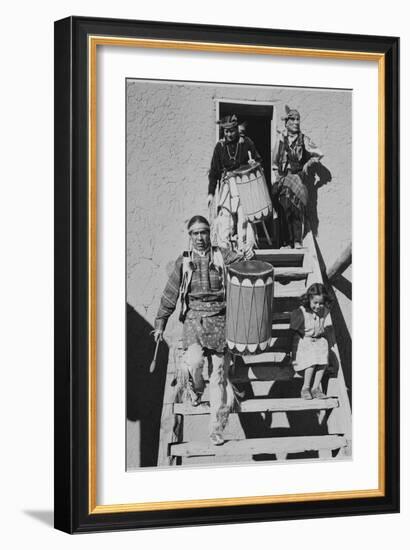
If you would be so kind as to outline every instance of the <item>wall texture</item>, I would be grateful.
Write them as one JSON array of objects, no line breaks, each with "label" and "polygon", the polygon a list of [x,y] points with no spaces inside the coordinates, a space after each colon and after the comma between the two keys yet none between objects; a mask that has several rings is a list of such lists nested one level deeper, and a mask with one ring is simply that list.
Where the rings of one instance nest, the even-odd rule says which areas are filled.
[{"label": "wall texture", "polygon": [[[312,204],[317,202],[317,239],[326,266],[330,266],[351,240],[351,93],[347,91],[336,91],[290,88],[205,85],[127,80],[127,278],[127,301],[149,324],[153,323],[166,279],[176,257],[187,245],[185,222],[194,214],[207,215],[206,201],[208,180],[207,175],[216,138],[216,99],[254,100],[275,102],[278,129],[283,128],[282,118],[285,103],[301,112],[302,131],[312,138],[324,153],[323,163],[331,174],[331,181],[312,193]],[[350,302],[337,292],[346,324],[350,330]],[[172,341],[180,329],[175,314],[169,323],[166,335]]]}]

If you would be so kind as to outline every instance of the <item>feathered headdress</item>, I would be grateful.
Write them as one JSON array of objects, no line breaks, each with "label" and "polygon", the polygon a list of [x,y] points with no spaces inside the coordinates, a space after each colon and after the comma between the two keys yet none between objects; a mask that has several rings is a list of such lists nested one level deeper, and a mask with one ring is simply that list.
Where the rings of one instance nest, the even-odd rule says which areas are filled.
[{"label": "feathered headdress", "polygon": [[286,121],[290,118],[297,116],[300,118],[300,114],[298,110],[294,109],[292,109],[287,105],[285,105],[285,112],[286,114],[280,118],[284,121]]},{"label": "feathered headdress", "polygon": [[233,128],[238,126],[238,120],[236,114],[231,114],[233,115],[228,115],[221,118],[221,120],[218,120],[217,123],[218,124],[224,129],[226,129]]}]

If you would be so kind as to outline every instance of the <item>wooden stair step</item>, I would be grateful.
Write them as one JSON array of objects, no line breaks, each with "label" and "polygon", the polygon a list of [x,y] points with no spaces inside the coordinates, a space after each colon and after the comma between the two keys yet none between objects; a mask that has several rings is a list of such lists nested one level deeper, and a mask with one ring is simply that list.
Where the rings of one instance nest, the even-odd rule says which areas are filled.
[{"label": "wooden stair step", "polygon": [[306,250],[302,249],[297,250],[291,249],[255,249],[255,259],[269,263],[274,267],[302,267]]},{"label": "wooden stair step", "polygon": [[[301,303],[300,299],[302,292],[300,294],[293,296],[289,296],[282,294],[274,294],[273,303],[273,315],[277,314],[286,315],[290,317],[291,312],[299,307]],[[282,285],[276,285],[282,288],[285,287]]]},{"label": "wooden stair step", "polygon": [[290,352],[292,347],[293,336],[290,332],[279,336],[273,336],[270,343],[269,350],[277,351]]},{"label": "wooden stair step", "polygon": [[268,351],[260,354],[243,356],[241,358],[245,365],[250,366],[261,364],[261,363],[266,364],[282,363],[287,361],[288,356],[286,352]]},{"label": "wooden stair step", "polygon": [[[278,412],[314,410],[326,410],[338,407],[338,398],[318,399],[307,400],[299,398],[260,398],[258,399],[249,399],[239,403],[236,413]],[[210,410],[209,402],[204,402],[195,407],[190,403],[174,403],[174,414],[193,415],[202,415],[209,414]]]},{"label": "wooden stair step", "polygon": [[255,248],[255,254],[259,256],[281,256],[292,255],[296,256],[299,255],[303,255],[306,253],[307,249],[304,247],[299,249],[287,248],[271,248],[259,249]]},{"label": "wooden stair step", "polygon": [[285,325],[277,325],[273,324],[272,327],[272,337],[279,338],[277,337],[286,338],[293,338],[293,331],[290,330],[289,324]]},{"label": "wooden stair step", "polygon": [[232,382],[235,384],[257,382],[262,382],[289,381],[295,379],[295,372],[291,364],[289,362],[285,364],[279,364],[275,363],[267,364],[266,363],[237,367],[231,377]]},{"label": "wooden stair step", "polygon": [[286,331],[290,330],[290,323],[288,322],[277,322],[276,320],[272,320],[272,330],[281,331]]},{"label": "wooden stair step", "polygon": [[[286,331],[277,331],[277,333],[272,329],[272,336],[269,347],[266,348],[267,351],[254,355],[246,355],[242,356],[242,359],[256,357],[255,362],[266,362],[268,356],[273,358],[272,353],[277,355],[277,357],[284,356],[291,351],[292,347],[293,338],[293,334],[290,330]],[[274,362],[274,359],[269,359],[269,361]],[[278,362],[282,359],[277,359]]]},{"label": "wooden stair step", "polygon": [[[320,405],[315,408],[314,400],[301,402],[299,395],[301,383],[300,374],[294,372],[289,355],[292,338],[289,328],[290,313],[300,305],[300,298],[311,282],[323,282],[313,236],[310,231],[304,239],[305,249],[281,249],[265,248],[256,250],[256,259],[269,262],[275,269],[272,328],[273,346],[261,354],[236,358],[230,377],[245,394],[253,398],[241,401],[239,411],[231,413],[225,433],[227,440],[221,447],[210,444],[207,434],[209,426],[209,382],[202,399],[206,402],[195,408],[189,405],[172,402],[168,391],[164,397],[164,411],[160,439],[159,465],[174,465],[186,462],[208,464],[252,460],[255,454],[261,459],[274,459],[299,458],[299,453],[305,458],[333,458],[347,456],[351,437],[350,408],[345,388],[342,369],[338,368],[338,376],[329,380],[328,393],[334,397],[320,401]],[[305,435],[289,437],[290,432],[283,430],[290,427],[289,418],[308,420],[314,424],[311,429],[299,429],[294,432]],[[242,422],[252,423],[260,418],[270,424],[259,431],[245,432]],[[327,436],[324,431],[316,427],[316,417],[320,428],[325,418]],[[186,418],[176,411],[185,409]],[[263,434],[276,437],[259,438]],[[168,369],[174,368],[170,359]],[[284,395],[295,396],[284,399]],[[166,383],[174,390],[174,385]],[[252,434],[259,437],[248,438]]]},{"label": "wooden stair step", "polygon": [[295,298],[299,299],[306,291],[305,281],[301,280],[299,281],[292,281],[288,284],[282,284],[276,281],[274,283],[274,288],[273,307],[275,307],[275,299],[280,298]]},{"label": "wooden stair step", "polygon": [[288,437],[262,438],[257,438],[241,440],[229,440],[220,446],[215,446],[209,441],[194,441],[170,444],[170,454],[173,456],[187,457],[204,456],[236,456],[266,454],[278,454],[281,456],[293,453],[300,453],[308,451],[330,451],[339,449],[346,446],[347,442],[344,437],[335,435],[327,435],[323,436],[310,436]]},{"label": "wooden stair step", "polygon": [[272,313],[272,320],[273,324],[278,323],[283,323],[288,322],[289,325],[290,317],[290,311],[276,311]]}]

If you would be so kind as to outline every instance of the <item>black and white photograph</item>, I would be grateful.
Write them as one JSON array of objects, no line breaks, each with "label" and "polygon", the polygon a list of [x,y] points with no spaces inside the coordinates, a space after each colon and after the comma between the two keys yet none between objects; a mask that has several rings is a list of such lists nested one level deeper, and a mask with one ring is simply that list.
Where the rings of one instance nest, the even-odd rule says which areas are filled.
[{"label": "black and white photograph", "polygon": [[261,462],[352,460],[352,432],[352,356],[352,90],[203,82],[130,79],[126,79],[126,277],[126,470],[130,472],[144,468],[173,468],[255,464]]},{"label": "black and white photograph", "polygon": [[410,524],[410,430],[409,367],[410,288],[410,215],[408,93],[410,58],[410,33],[402,1],[379,6],[348,0],[339,5],[327,1],[282,3],[232,0],[200,2],[75,0],[5,3],[2,33],[2,177],[1,364],[5,375],[1,397],[2,548],[80,550],[94,541],[104,550],[120,544],[122,549],[250,550],[262,540],[281,548],[315,550],[326,545],[333,550],[402,548]]}]

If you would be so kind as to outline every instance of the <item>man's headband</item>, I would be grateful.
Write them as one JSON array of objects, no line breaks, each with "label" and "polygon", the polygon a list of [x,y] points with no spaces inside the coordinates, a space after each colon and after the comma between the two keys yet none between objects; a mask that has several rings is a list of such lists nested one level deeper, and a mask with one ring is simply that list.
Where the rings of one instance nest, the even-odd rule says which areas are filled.
[{"label": "man's headband", "polygon": [[203,223],[197,222],[199,223],[194,223],[188,230],[189,233],[191,233],[194,231],[210,231],[210,229],[209,225]]},{"label": "man's headband", "polygon": [[195,230],[205,230],[210,231],[210,227],[209,223],[206,219],[205,217],[198,215],[193,217],[189,220],[187,227],[189,234],[193,231],[195,226]]}]

